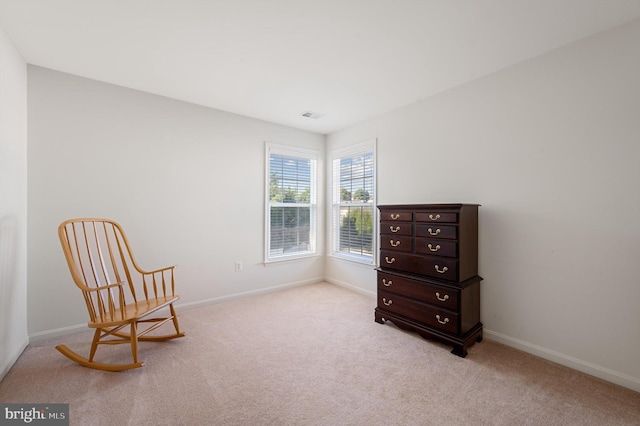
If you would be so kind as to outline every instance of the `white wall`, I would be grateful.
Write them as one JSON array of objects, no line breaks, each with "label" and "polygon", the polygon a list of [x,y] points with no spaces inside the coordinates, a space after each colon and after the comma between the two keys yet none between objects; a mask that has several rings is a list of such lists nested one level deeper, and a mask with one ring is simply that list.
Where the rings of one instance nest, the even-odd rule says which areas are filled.
[{"label": "white wall", "polygon": [[[640,97],[640,21],[591,38],[370,121],[328,136],[326,151],[376,137],[378,146],[378,203],[480,202],[480,273],[484,278],[482,289],[482,315],[486,336],[640,391],[640,307],[640,261],[639,135]],[[56,226],[65,218],[77,216],[108,216],[124,224],[141,264],[149,268],[176,263],[183,305],[204,303],[237,295],[326,278],[374,294],[376,281],[373,269],[329,258],[324,265],[322,258],[276,266],[262,267],[263,223],[264,141],[322,150],[325,137],[39,68],[29,66],[29,209],[28,216],[29,332],[32,338],[87,322],[81,297],[70,281],[56,235]],[[18,114],[9,131],[17,135],[15,165],[0,169],[2,179],[25,172],[19,108],[24,102],[24,79],[17,70],[24,65],[6,39],[0,39],[1,71],[14,70],[17,94],[10,98],[0,97],[1,117]],[[19,190],[13,201],[17,212],[17,242],[24,249],[24,212]],[[245,271],[233,272],[234,260],[244,260]],[[17,266],[17,282],[25,283],[24,266]],[[18,311],[17,327],[25,327]],[[18,296],[17,306],[24,305],[24,296]],[[11,290],[25,291],[21,283]]]},{"label": "white wall", "polygon": [[[264,189],[265,141],[319,150],[324,155],[324,136],[293,129],[37,67],[28,66],[29,178],[29,287],[28,308],[30,337],[37,339],[87,322],[87,315],[81,295],[70,279],[57,236],[57,227],[62,220],[73,217],[107,217],[118,221],[125,229],[141,266],[150,269],[177,263],[178,291],[182,298],[177,307],[210,302],[237,295],[322,280],[324,275],[323,257],[277,265],[263,266],[264,229]],[[234,272],[235,260],[243,261],[244,271]],[[320,233],[324,232],[324,218],[320,217]]]},{"label": "white wall", "polygon": [[27,168],[27,70],[26,64],[2,29],[0,27],[0,381],[28,344],[27,327]]},{"label": "white wall", "polygon": [[[376,136],[378,145],[378,204],[461,202],[480,203],[480,274],[483,278],[481,316],[488,337],[640,391],[640,189],[640,20],[631,24],[582,41],[383,116],[328,136],[327,151]],[[328,258],[326,274],[329,281],[351,284],[371,293],[375,292],[375,272]]]}]

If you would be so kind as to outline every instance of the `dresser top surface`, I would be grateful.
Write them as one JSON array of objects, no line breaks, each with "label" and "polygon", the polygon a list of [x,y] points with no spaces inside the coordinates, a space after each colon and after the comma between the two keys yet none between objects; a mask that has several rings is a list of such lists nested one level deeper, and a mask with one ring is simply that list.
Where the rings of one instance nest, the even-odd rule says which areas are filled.
[{"label": "dresser top surface", "polygon": [[479,207],[481,204],[463,203],[457,203],[459,204],[451,203],[444,203],[440,204],[404,204],[382,205],[377,206],[378,209],[401,209],[405,210],[422,209],[458,209],[467,206]]}]

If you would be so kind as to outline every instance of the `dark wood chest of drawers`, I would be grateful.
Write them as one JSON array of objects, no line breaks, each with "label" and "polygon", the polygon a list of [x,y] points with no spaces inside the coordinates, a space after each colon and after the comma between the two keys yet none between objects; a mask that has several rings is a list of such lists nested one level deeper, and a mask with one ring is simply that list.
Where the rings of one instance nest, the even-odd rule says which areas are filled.
[{"label": "dark wood chest of drawers", "polygon": [[466,357],[468,346],[482,340],[482,325],[480,321],[480,282],[482,278],[478,276],[478,205],[464,204],[429,204],[425,205],[392,205],[378,206],[380,213],[380,253],[377,283],[378,302],[375,311],[375,321],[382,323],[389,320],[400,328],[417,332],[423,337],[437,339],[453,345],[452,353],[462,357]]}]

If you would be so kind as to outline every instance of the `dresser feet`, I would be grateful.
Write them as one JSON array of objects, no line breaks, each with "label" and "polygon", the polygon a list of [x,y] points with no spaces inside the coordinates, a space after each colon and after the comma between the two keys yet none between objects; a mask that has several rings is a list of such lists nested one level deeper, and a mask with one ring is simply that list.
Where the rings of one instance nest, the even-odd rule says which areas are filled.
[{"label": "dresser feet", "polygon": [[464,358],[466,357],[468,353],[465,346],[463,345],[455,345],[451,353],[460,357]]},{"label": "dresser feet", "polygon": [[442,332],[436,329],[428,328],[421,324],[411,320],[405,317],[397,316],[389,312],[382,312],[376,307],[375,314],[375,322],[383,324],[387,321],[391,321],[395,326],[403,330],[415,332],[425,339],[438,341],[449,344],[453,346],[451,353],[460,357],[465,358],[468,353],[467,349],[474,344],[483,340],[483,331],[482,324],[478,323],[467,332],[463,336],[459,337]]},{"label": "dresser feet", "polygon": [[482,331],[482,325],[478,324],[467,333],[463,338],[463,344],[454,345],[454,349],[450,352],[463,358],[467,356],[467,348],[477,342],[479,343],[483,340]]}]

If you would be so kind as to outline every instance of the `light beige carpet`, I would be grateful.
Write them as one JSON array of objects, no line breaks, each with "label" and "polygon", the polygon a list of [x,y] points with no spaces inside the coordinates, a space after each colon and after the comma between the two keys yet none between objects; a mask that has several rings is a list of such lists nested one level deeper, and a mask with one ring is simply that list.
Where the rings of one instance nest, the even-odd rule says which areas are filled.
[{"label": "light beige carpet", "polygon": [[[640,394],[554,364],[487,340],[471,347],[465,360],[449,353],[451,348],[400,330],[390,324],[374,323],[375,299],[324,282],[232,301],[193,310],[178,311],[185,338],[163,343],[140,343],[140,358],[147,363],[143,368],[117,373],[86,369],[61,356],[53,347],[62,341],[82,354],[87,354],[91,331],[29,346],[0,384],[0,402],[35,403],[69,403],[71,425],[508,425],[640,425]],[[128,362],[128,346],[99,348],[98,360]]]}]

